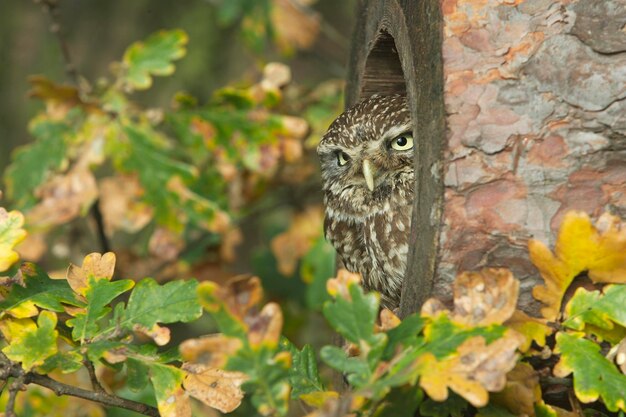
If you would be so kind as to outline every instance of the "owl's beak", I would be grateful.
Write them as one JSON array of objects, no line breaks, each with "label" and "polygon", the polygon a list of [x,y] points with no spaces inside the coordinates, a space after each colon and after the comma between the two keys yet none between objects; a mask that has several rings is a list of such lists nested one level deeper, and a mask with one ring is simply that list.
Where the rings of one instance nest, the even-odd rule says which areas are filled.
[{"label": "owl's beak", "polygon": [[375,167],[368,159],[364,159],[362,165],[363,173],[367,186],[370,191],[374,191],[375,183],[375,179],[377,172]]}]

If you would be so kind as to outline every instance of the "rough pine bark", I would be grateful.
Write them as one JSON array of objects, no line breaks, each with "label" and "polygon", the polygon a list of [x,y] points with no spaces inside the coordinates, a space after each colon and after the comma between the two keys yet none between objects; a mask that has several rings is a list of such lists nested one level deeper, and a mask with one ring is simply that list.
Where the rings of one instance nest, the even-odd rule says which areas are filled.
[{"label": "rough pine bark", "polygon": [[489,266],[510,268],[521,282],[520,306],[529,312],[537,309],[529,291],[541,280],[528,258],[527,241],[534,238],[553,244],[556,230],[567,210],[581,210],[595,217],[608,210],[626,219],[626,42],[626,0],[443,0],[444,36],[443,46],[447,132],[444,156],[444,212],[439,245],[435,294],[449,294],[449,286],[457,272]]}]

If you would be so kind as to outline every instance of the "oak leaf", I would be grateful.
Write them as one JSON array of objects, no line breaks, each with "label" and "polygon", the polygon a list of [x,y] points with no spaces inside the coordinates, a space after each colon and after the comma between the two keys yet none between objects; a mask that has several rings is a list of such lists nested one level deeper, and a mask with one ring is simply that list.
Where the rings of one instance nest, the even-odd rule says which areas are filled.
[{"label": "oak leaf", "polygon": [[246,321],[249,326],[248,338],[253,348],[262,344],[274,347],[277,345],[280,338],[283,324],[283,316],[279,305],[272,302],[265,305],[262,309],[259,314],[248,318]]},{"label": "oak leaf", "polygon": [[[454,309],[450,316],[453,321],[474,326],[487,326],[493,324],[501,324],[512,316],[517,302],[519,287],[519,283],[509,270],[503,269],[488,268],[477,272],[464,272],[458,276],[454,283]],[[441,302],[435,299],[428,299],[422,308],[422,315],[434,317],[442,311],[448,311]]]},{"label": "oak leaf", "polygon": [[492,394],[492,403],[503,406],[516,415],[526,415],[530,416],[534,415],[534,409],[535,403],[541,402],[541,389],[539,383],[539,375],[528,363],[519,362],[506,376],[506,382],[505,387],[502,391]]},{"label": "oak leaf", "polygon": [[183,381],[183,386],[186,392],[193,397],[201,401],[207,405],[220,411],[226,413],[233,411],[240,405],[244,395],[241,386],[247,379],[246,375],[240,372],[227,371],[198,364],[194,364],[184,363],[183,370],[187,372]]},{"label": "oak leaf", "polygon": [[185,340],[179,347],[182,358],[185,362],[191,362],[214,368],[224,368],[227,362],[229,357],[242,347],[242,342],[238,339],[226,336],[222,334],[214,334],[192,339]]},{"label": "oak leaf", "polygon": [[498,339],[487,345],[484,338],[480,336],[469,338],[459,346],[457,352],[440,361],[430,352],[426,353],[418,358],[417,363],[418,372],[420,376],[419,384],[434,401],[445,401],[448,396],[448,388],[454,391],[476,407],[484,407],[488,401],[488,391],[501,391],[506,385],[506,375],[515,365],[517,361],[517,349],[523,341],[520,335],[509,329],[502,338]]},{"label": "oak leaf", "polygon": [[103,254],[93,252],[84,257],[82,266],[71,264],[67,271],[67,280],[73,291],[84,297],[89,286],[89,278],[90,276],[96,279],[102,279],[111,280],[113,275],[116,261],[116,257],[114,253],[110,252]]},{"label": "oak leaf", "polygon": [[620,222],[618,218],[607,213],[601,216],[595,228],[587,213],[571,211],[566,214],[561,225],[553,254],[544,243],[532,239],[528,246],[531,261],[539,270],[545,282],[545,286],[538,286],[533,289],[533,296],[546,305],[541,311],[542,315],[549,320],[555,320],[559,313],[563,297],[567,289],[575,277],[584,271],[588,271],[589,277],[594,282],[619,283],[626,283],[626,227]]},{"label": "oak leaf", "polygon": [[121,230],[132,233],[137,232],[150,222],[154,214],[154,209],[150,206],[140,200],[144,192],[136,176],[115,176],[102,179],[98,182],[100,196],[99,205],[102,215],[106,233],[110,236],[117,230]]},{"label": "oak leaf", "polygon": [[561,359],[554,369],[554,374],[558,377],[566,377],[573,372],[574,390],[578,399],[584,403],[595,402],[600,396],[609,411],[626,410],[626,376],[619,371],[616,366],[601,354],[599,345],[584,338],[582,333],[571,334],[559,331],[556,336],[557,345],[555,351],[561,354]]},{"label": "oak leaf", "polygon": [[547,324],[546,320],[541,319],[528,316],[527,314],[520,310],[515,310],[512,316],[503,324],[510,328],[525,336],[525,341],[520,347],[520,352],[525,352],[529,350],[533,341],[539,346],[541,347],[545,346],[546,341],[546,337],[552,334],[553,330]]},{"label": "oak leaf", "polygon": [[24,217],[20,212],[16,211],[7,212],[4,208],[0,207],[0,272],[5,271],[19,259],[19,254],[12,249],[26,237],[26,231],[22,228],[24,223]]},{"label": "oak leaf", "polygon": [[38,204],[28,211],[27,216],[28,224],[43,228],[51,226],[64,224],[84,213],[94,202],[98,196],[98,191],[95,177],[87,167],[77,165],[72,170],[65,174],[56,175],[37,189],[35,193],[41,200]]},{"label": "oak leaf", "polygon": [[304,212],[295,215],[288,230],[280,234],[273,238],[270,245],[272,251],[278,262],[278,269],[280,273],[286,276],[290,276],[295,272],[298,262],[311,248],[321,233],[323,222],[323,211],[320,206],[308,207]]}]

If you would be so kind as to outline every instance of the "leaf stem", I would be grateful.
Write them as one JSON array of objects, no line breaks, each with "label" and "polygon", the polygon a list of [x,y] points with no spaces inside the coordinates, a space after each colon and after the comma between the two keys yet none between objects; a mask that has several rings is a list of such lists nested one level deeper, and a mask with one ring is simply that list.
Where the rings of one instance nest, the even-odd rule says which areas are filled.
[{"label": "leaf stem", "polygon": [[41,4],[43,11],[50,17],[50,24],[49,29],[51,33],[55,35],[59,44],[65,66],[65,71],[69,79],[79,88],[79,75],[75,66],[72,60],[68,45],[62,33],[62,28],[60,20],[59,5],[60,0],[33,0],[37,4]]},{"label": "leaf stem", "polygon": [[92,389],[96,392],[103,393],[107,392],[105,390],[97,378],[94,365],[93,364],[89,359],[85,358],[84,357],[83,362],[83,363],[87,370],[88,371],[92,386]]}]

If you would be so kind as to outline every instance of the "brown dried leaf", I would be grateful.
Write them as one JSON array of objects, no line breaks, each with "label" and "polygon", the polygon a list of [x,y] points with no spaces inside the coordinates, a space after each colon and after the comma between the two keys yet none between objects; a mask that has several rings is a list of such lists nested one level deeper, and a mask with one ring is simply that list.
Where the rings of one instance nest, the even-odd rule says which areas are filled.
[{"label": "brown dried leaf", "polygon": [[111,252],[108,252],[103,255],[99,253],[92,253],[85,256],[81,268],[71,263],[67,271],[67,280],[71,288],[78,294],[84,296],[88,286],[88,280],[89,276],[93,276],[97,278],[103,278],[109,280],[113,277],[116,259],[115,254]]},{"label": "brown dried leaf", "polygon": [[288,230],[278,235],[272,240],[270,245],[273,253],[278,262],[278,269],[280,273],[286,276],[292,275],[295,271],[298,262],[309,250],[315,241],[321,234],[323,222],[323,211],[321,206],[313,206],[308,208],[303,212],[295,215]]},{"label": "brown dried leaf", "polygon": [[178,234],[170,230],[163,227],[158,227],[151,236],[148,245],[150,254],[164,261],[171,261],[177,258],[180,252],[184,247],[185,243],[182,237]]},{"label": "brown dried leaf", "polygon": [[504,407],[516,415],[526,415],[531,416],[535,414],[534,408],[534,404],[541,401],[541,389],[539,385],[539,375],[529,364],[520,362],[506,376],[506,384],[504,389],[500,392],[492,394],[492,402]]},{"label": "brown dried leaf", "polygon": [[254,310],[262,299],[263,295],[260,279],[257,277],[246,275],[231,278],[225,285],[219,287],[216,291],[216,296],[224,302],[230,312],[235,316],[243,320]]},{"label": "brown dried leaf", "polygon": [[[515,310],[519,289],[519,282],[515,279],[510,271],[505,269],[488,268],[477,272],[465,272],[457,276],[454,285],[454,309],[451,319],[457,322],[477,326],[486,326],[492,324],[500,324],[510,318]],[[422,315],[433,316],[446,308],[438,301],[431,299],[426,302],[422,309]]]},{"label": "brown dried leaf", "polygon": [[180,352],[182,357],[185,362],[191,362],[203,365],[207,367],[216,368],[223,368],[226,364],[229,357],[242,347],[242,342],[238,339],[227,337],[221,334],[214,334],[192,339],[185,340],[179,347]]},{"label": "brown dried leaf", "polygon": [[292,76],[290,67],[282,63],[276,62],[271,62],[266,65],[263,70],[263,78],[260,84],[263,89],[273,91],[276,89],[283,87],[291,82]]},{"label": "brown dried leaf", "polygon": [[241,385],[246,381],[247,377],[244,373],[236,372],[226,371],[201,365],[185,363],[182,368],[187,372],[183,382],[184,389],[193,397],[201,401],[207,405],[225,413],[233,411],[239,406],[244,395]]},{"label": "brown dried leaf", "polygon": [[278,47],[286,53],[290,53],[295,49],[307,49],[311,47],[317,38],[320,28],[320,15],[300,0],[274,0],[270,17],[276,32],[276,40]]},{"label": "brown dried leaf", "polygon": [[398,326],[401,322],[400,318],[395,315],[392,311],[384,307],[380,312],[380,331],[386,332]]},{"label": "brown dried leaf", "polygon": [[141,229],[150,222],[153,217],[153,208],[141,201],[141,196],[145,193],[138,180],[135,176],[116,176],[103,179],[99,181],[100,195],[99,206],[102,213],[106,233],[110,236],[116,231],[120,230],[132,233]]},{"label": "brown dried leaf", "polygon": [[64,175],[57,175],[38,189],[35,194],[41,199],[40,203],[33,207],[27,214],[27,223],[33,226],[44,228],[56,225],[64,224],[84,213],[98,197],[98,191],[93,174],[86,168],[77,167]]},{"label": "brown dried leaf", "polygon": [[259,314],[248,318],[246,321],[249,326],[248,338],[252,346],[258,346],[262,344],[268,345],[273,347],[276,346],[280,338],[283,322],[283,317],[282,312],[278,304],[272,302],[265,305]]},{"label": "brown dried leaf", "polygon": [[136,332],[142,334],[148,337],[153,340],[159,346],[163,346],[170,342],[170,332],[169,328],[159,326],[156,324],[149,329],[143,326],[137,324],[132,328]]},{"label": "brown dried leaf", "polygon": [[508,330],[503,337],[487,345],[484,338],[480,336],[472,337],[459,346],[457,353],[441,361],[437,361],[433,354],[427,353],[421,356],[416,363],[420,374],[420,385],[431,398],[436,401],[444,401],[448,396],[448,387],[476,407],[484,407],[488,401],[488,391],[499,391],[504,388],[506,381],[506,375],[515,365],[517,361],[517,348],[523,341],[522,337],[514,331]]}]

